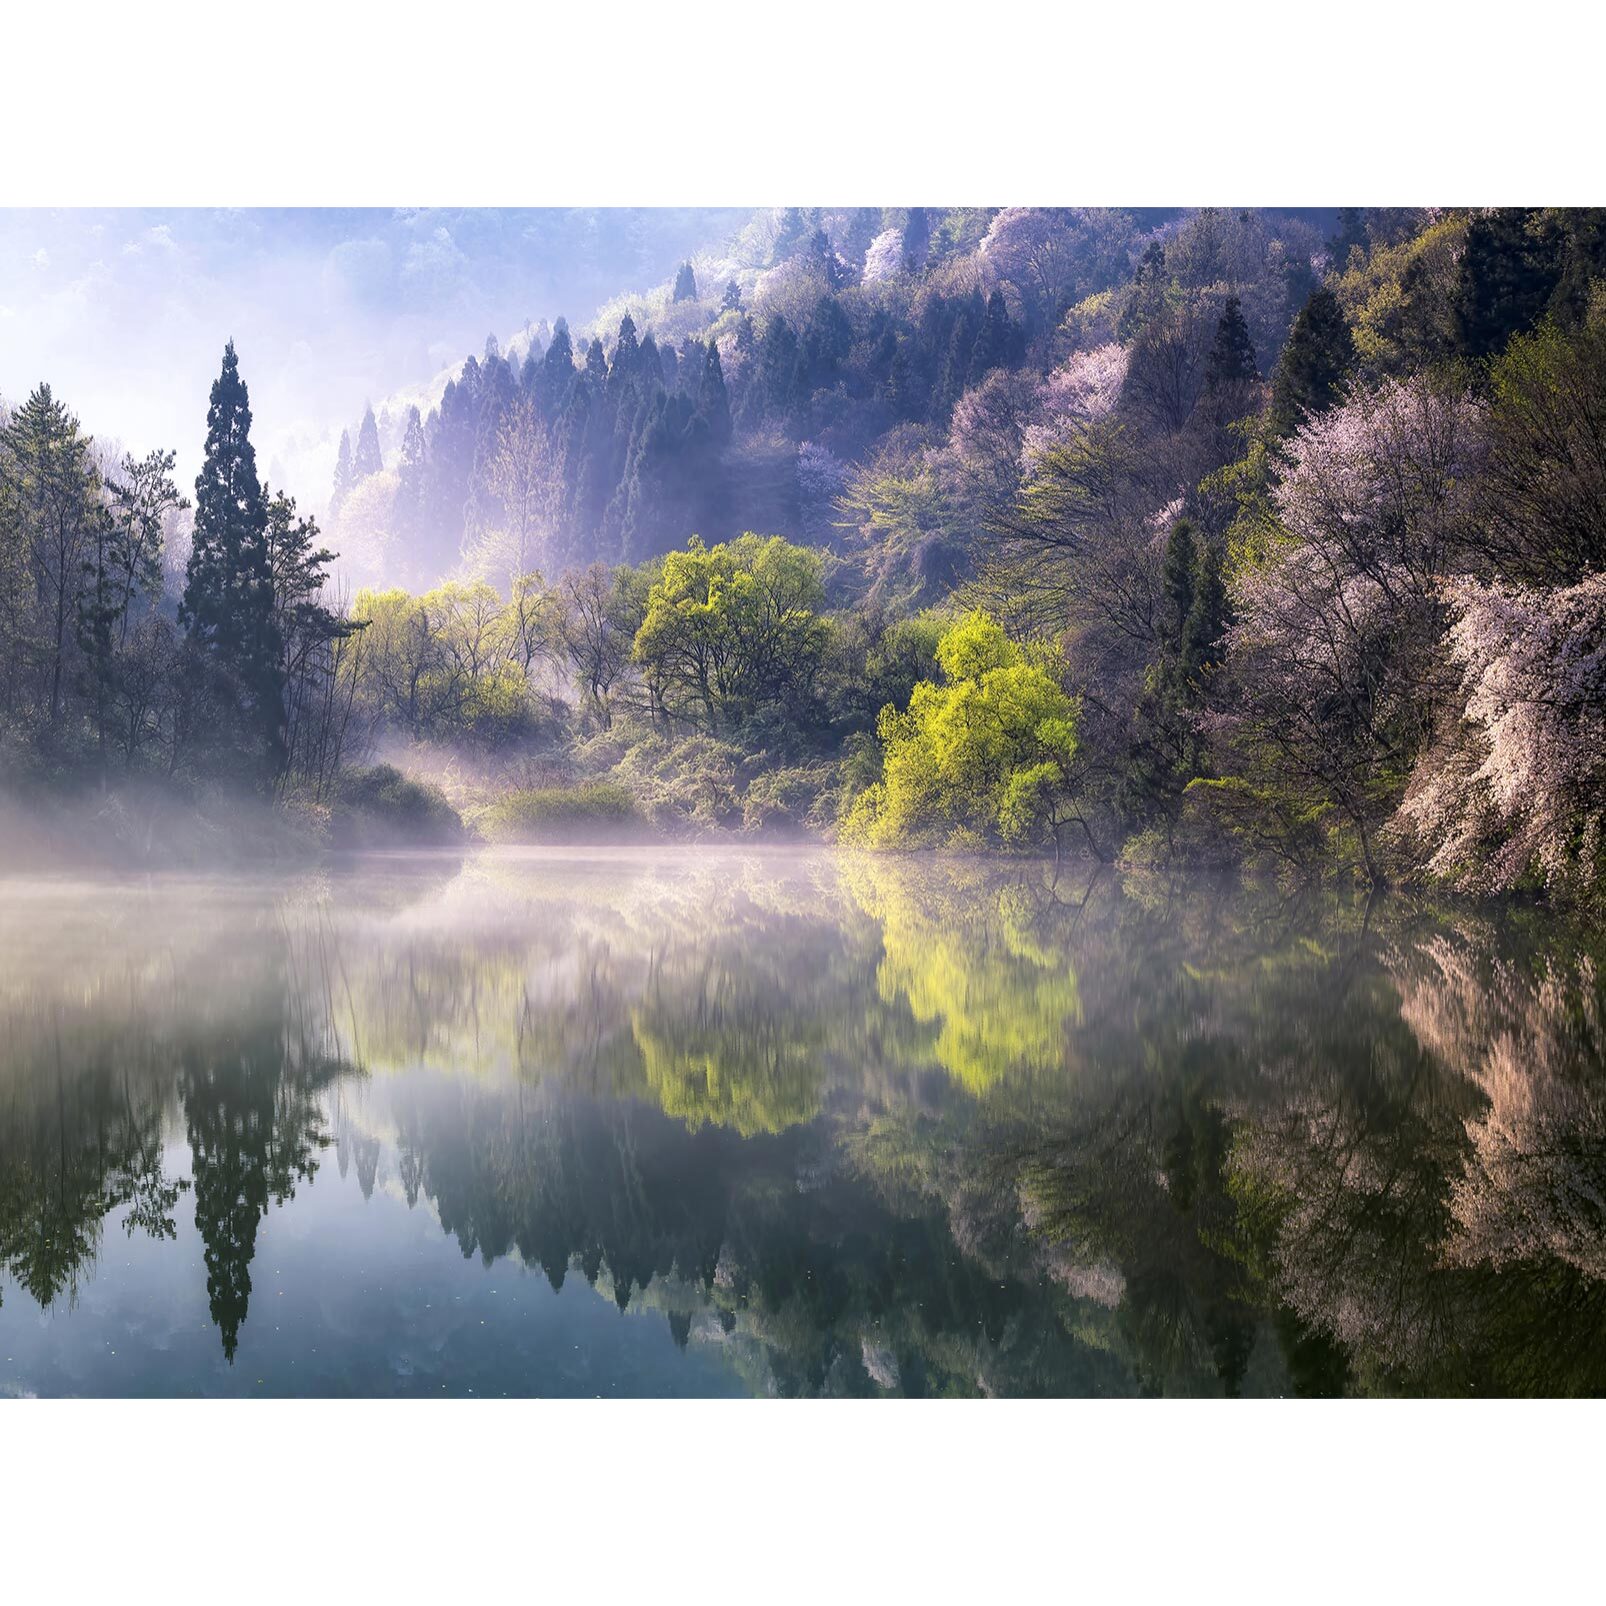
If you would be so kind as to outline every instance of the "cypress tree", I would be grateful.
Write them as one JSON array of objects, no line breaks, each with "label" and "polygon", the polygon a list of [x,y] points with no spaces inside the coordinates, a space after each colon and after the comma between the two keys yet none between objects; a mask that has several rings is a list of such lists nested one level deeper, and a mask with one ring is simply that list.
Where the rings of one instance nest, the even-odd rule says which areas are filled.
[{"label": "cypress tree", "polygon": [[1454,297],[1455,324],[1460,348],[1470,358],[1483,359],[1499,355],[1513,334],[1528,329],[1541,319],[1563,276],[1564,243],[1557,230],[1531,208],[1499,208],[1475,216],[1469,224]]},{"label": "cypress tree", "polygon": [[201,661],[213,671],[224,739],[233,741],[257,767],[262,782],[276,777],[283,758],[283,684],[265,503],[249,433],[251,420],[247,387],[241,378],[232,340],[226,346],[219,377],[211,391],[203,467],[197,479],[193,543],[178,617]]},{"label": "cypress tree", "polygon": [[918,274],[924,268],[929,253],[930,239],[930,227],[926,209],[922,207],[908,208],[907,219],[903,230],[902,253],[902,264],[904,272],[910,275]]},{"label": "cypress tree", "polygon": [[1254,381],[1259,378],[1254,349],[1239,297],[1231,294],[1225,302],[1206,365],[1206,388],[1215,391],[1232,384]]},{"label": "cypress tree", "polygon": [[685,262],[679,267],[674,286],[672,300],[676,303],[697,298],[697,287],[694,271],[690,262]]},{"label": "cypress tree", "polygon": [[425,436],[419,409],[415,406],[410,408],[398,465],[398,479],[396,499],[396,515],[399,532],[408,537],[416,537],[424,527],[427,515],[427,461]]},{"label": "cypress tree", "polygon": [[1170,623],[1176,638],[1180,640],[1194,600],[1194,578],[1198,555],[1190,523],[1185,519],[1178,519],[1170,530],[1163,562],[1163,588],[1170,604],[1171,618]]},{"label": "cypress tree", "polygon": [[565,319],[559,317],[554,328],[551,341],[541,361],[541,368],[536,387],[537,404],[548,423],[556,420],[567,406],[576,376],[571,336]]},{"label": "cypress tree", "polygon": [[342,430],[339,444],[330,505],[332,511],[337,513],[348,495],[354,483],[350,431]]},{"label": "cypress tree", "polygon": [[383,466],[376,422],[370,403],[365,409],[352,462],[353,483],[359,482],[382,471]]},{"label": "cypress tree", "polygon": [[721,303],[722,311],[740,311],[742,307],[741,293],[740,288],[735,279],[729,279],[724,290]]},{"label": "cypress tree", "polygon": [[707,424],[710,437],[717,446],[722,446],[730,440],[732,432],[731,412],[717,343],[711,339],[708,343],[697,398],[697,407]]},{"label": "cypress tree", "polygon": [[1309,418],[1326,410],[1340,400],[1355,356],[1352,336],[1336,296],[1323,285],[1314,290],[1295,320],[1274,374],[1272,398],[1272,424],[1278,435],[1292,434]]}]

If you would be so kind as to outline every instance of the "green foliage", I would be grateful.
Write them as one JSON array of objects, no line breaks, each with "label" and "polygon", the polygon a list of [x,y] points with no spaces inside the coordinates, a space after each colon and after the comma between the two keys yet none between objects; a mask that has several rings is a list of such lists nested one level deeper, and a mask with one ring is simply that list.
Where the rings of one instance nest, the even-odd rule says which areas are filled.
[{"label": "green foliage", "polygon": [[201,718],[219,742],[236,750],[245,768],[265,784],[278,775],[285,753],[282,647],[276,616],[267,506],[257,473],[248,394],[231,340],[226,346],[220,376],[212,386],[204,461],[196,486],[196,509],[191,552],[179,617],[206,676],[209,706]]},{"label": "green foliage", "polygon": [[988,840],[1023,846],[1059,843],[1061,830],[1074,817],[1072,764],[1077,750],[1078,701],[1066,694],[1043,665],[1007,638],[998,623],[974,611],[944,633],[937,650],[945,684],[925,681],[916,686],[904,713],[889,705],[881,715],[878,731],[883,747],[883,777],[856,800],[843,826],[843,840],[876,849],[932,845],[964,846]]},{"label": "green foliage", "polygon": [[366,768],[350,768],[341,772],[331,798],[331,834],[336,847],[352,848],[453,844],[463,837],[462,821],[437,786],[413,780],[391,765],[381,764]]},{"label": "green foliage", "polygon": [[646,612],[635,638],[633,657],[643,668],[653,702],[653,714],[674,724],[719,734],[765,714],[806,718],[826,643],[825,629],[816,612],[823,600],[821,555],[778,538],[749,535],[710,548],[694,537],[686,551],[669,554],[647,597]]},{"label": "green foliage", "polygon": [[611,841],[638,835],[644,824],[631,792],[625,786],[605,781],[592,781],[576,786],[516,790],[500,798],[474,822],[482,835],[495,842],[590,842]]},{"label": "green foliage", "polygon": [[1274,430],[1281,435],[1292,434],[1309,418],[1330,408],[1341,398],[1355,358],[1354,342],[1342,307],[1332,291],[1322,286],[1313,292],[1293,324],[1273,378],[1271,416]]}]

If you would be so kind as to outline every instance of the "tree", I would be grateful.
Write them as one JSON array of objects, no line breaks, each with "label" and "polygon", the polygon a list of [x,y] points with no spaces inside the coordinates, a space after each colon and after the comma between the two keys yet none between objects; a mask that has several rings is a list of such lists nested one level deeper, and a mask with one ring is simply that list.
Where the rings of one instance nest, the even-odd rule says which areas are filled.
[{"label": "tree", "polygon": [[285,751],[281,778],[309,782],[317,800],[339,765],[343,739],[355,691],[355,670],[348,643],[363,627],[330,606],[326,596],[328,572],[336,554],[318,543],[319,530],[314,520],[297,516],[295,501],[282,493],[273,495],[264,487],[267,516],[266,534],[273,593],[274,630],[282,652],[281,678],[284,689]]},{"label": "tree", "polygon": [[365,409],[352,461],[352,478],[353,484],[380,472],[383,468],[377,426],[372,408],[369,404]]},{"label": "tree", "polygon": [[646,595],[635,572],[624,566],[611,570],[597,562],[580,571],[572,571],[563,579],[563,639],[571,670],[591,712],[603,729],[613,725],[612,692],[630,663],[636,635],[645,613]]},{"label": "tree", "polygon": [[735,279],[729,279],[722,294],[721,305],[722,312],[742,311],[742,300],[740,288]]},{"label": "tree", "polygon": [[78,642],[79,604],[84,582],[84,558],[92,542],[105,540],[99,478],[90,459],[90,440],[81,434],[77,419],[41,383],[0,434],[12,517],[20,537],[18,554],[27,589],[12,621],[13,641],[7,644],[19,661],[7,668],[37,687],[47,728],[54,731],[68,688],[68,673]]},{"label": "tree", "polygon": [[1324,286],[1314,290],[1294,321],[1273,378],[1271,406],[1272,425],[1279,435],[1290,435],[1308,419],[1321,414],[1340,400],[1354,362],[1354,342],[1342,309],[1335,295]]},{"label": "tree", "polygon": [[203,467],[197,479],[193,541],[179,616],[219,703],[219,738],[240,750],[263,784],[279,774],[284,755],[283,685],[266,506],[249,435],[251,420],[247,387],[240,376],[233,341],[229,342],[211,392]]},{"label": "tree", "polygon": [[729,443],[732,433],[731,411],[717,343],[711,339],[708,343],[697,394],[697,407],[707,423],[710,438],[717,448]]},{"label": "tree", "polygon": [[1483,563],[1509,578],[1548,585],[1568,585],[1606,569],[1606,311],[1606,295],[1598,295],[1582,328],[1571,335],[1549,322],[1530,335],[1515,335],[1491,369],[1490,455],[1481,482],[1481,513],[1472,543]]},{"label": "tree", "polygon": [[1563,244],[1559,229],[1543,213],[1527,208],[1495,208],[1474,215],[1467,228],[1454,295],[1454,317],[1460,350],[1477,361],[1499,355],[1513,334],[1529,329],[1541,319],[1563,276]]},{"label": "tree", "polygon": [[352,460],[351,443],[349,431],[342,429],[337,454],[337,459],[330,502],[330,510],[337,515],[355,482]]},{"label": "tree", "polygon": [[1009,640],[996,622],[974,611],[946,632],[936,648],[945,683],[920,682],[903,712],[887,706],[877,725],[883,753],[883,777],[858,797],[843,827],[844,839],[871,847],[955,845],[988,840],[1033,847],[1051,841],[1058,852],[1064,827],[1076,820],[1073,771],[1080,706],[1057,683],[1042,660]]},{"label": "tree", "polygon": [[656,713],[683,724],[712,732],[728,731],[757,716],[772,713],[796,720],[807,716],[827,639],[817,611],[823,599],[820,554],[774,537],[766,539],[750,533],[708,549],[695,536],[684,551],[668,554],[651,589],[632,653],[655,689]]},{"label": "tree", "polygon": [[1254,349],[1239,296],[1231,295],[1226,298],[1206,365],[1206,388],[1213,392],[1230,385],[1253,382],[1259,378]]},{"label": "tree", "polygon": [[908,211],[902,234],[902,268],[906,274],[915,275],[921,272],[925,266],[930,246],[930,225],[926,209],[922,207],[910,207]]},{"label": "tree", "polygon": [[678,270],[673,288],[672,301],[676,303],[697,299],[697,287],[695,275],[690,262],[683,262]]},{"label": "tree", "polygon": [[1461,673],[1461,706],[1448,743],[1425,756],[1402,806],[1400,824],[1423,845],[1423,867],[1466,891],[1497,895],[1535,881],[1574,895],[1595,893],[1606,873],[1606,575],[1595,573],[1572,587],[1536,588],[1460,579],[1451,586],[1450,652]]},{"label": "tree", "polygon": [[1235,580],[1227,657],[1232,696],[1222,724],[1246,770],[1216,789],[1238,801],[1254,788],[1267,818],[1297,819],[1320,835],[1336,828],[1335,849],[1354,853],[1369,880],[1386,879],[1377,837],[1435,727],[1448,692],[1440,650],[1444,618],[1443,585],[1465,540],[1483,447],[1481,409],[1463,393],[1421,380],[1358,394],[1305,425],[1288,446],[1289,464],[1273,496],[1279,527],[1262,562],[1245,565]]},{"label": "tree", "polygon": [[551,561],[562,494],[559,464],[550,433],[533,400],[521,396],[501,420],[493,453],[483,473],[491,504],[469,557],[470,566],[486,577],[506,585]]}]

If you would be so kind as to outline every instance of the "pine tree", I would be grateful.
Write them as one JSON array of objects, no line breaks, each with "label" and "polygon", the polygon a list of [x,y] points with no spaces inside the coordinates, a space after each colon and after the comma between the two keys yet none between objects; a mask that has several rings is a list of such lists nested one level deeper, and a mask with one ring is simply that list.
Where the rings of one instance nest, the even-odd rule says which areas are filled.
[{"label": "pine tree", "polygon": [[236,745],[257,769],[260,782],[272,781],[284,757],[281,651],[274,616],[274,590],[267,530],[267,512],[250,437],[251,415],[247,388],[241,378],[232,340],[226,346],[219,378],[212,387],[203,468],[197,480],[193,541],[179,617],[194,651],[211,672],[220,706],[219,737]]},{"label": "pine tree", "polygon": [[349,431],[342,430],[337,455],[330,505],[332,513],[338,513],[354,484],[351,443]]},{"label": "pine tree", "polygon": [[1564,241],[1558,229],[1541,213],[1527,208],[1499,208],[1474,216],[1469,224],[1454,296],[1455,322],[1460,349],[1470,358],[1483,359],[1499,355],[1513,334],[1529,329],[1542,317],[1564,274]]},{"label": "pine tree", "polygon": [[1169,627],[1180,642],[1193,603],[1195,567],[1199,558],[1190,523],[1185,519],[1177,519],[1169,534],[1162,567],[1163,588],[1170,607]]},{"label": "pine tree", "polygon": [[690,262],[684,262],[679,268],[674,285],[672,299],[675,303],[697,299],[697,286],[694,271]]},{"label": "pine tree", "polygon": [[1354,342],[1337,297],[1324,286],[1315,289],[1295,319],[1277,366],[1273,382],[1271,413],[1273,428],[1280,435],[1292,434],[1309,418],[1327,410],[1341,398],[1354,360]]},{"label": "pine tree", "polygon": [[[29,577],[34,604],[23,603],[14,627],[18,638],[7,645],[21,660],[41,665],[45,681],[40,689],[48,727],[53,730],[69,683],[67,671],[74,646],[85,551],[99,528],[99,481],[89,457],[89,439],[80,432],[78,421],[41,383],[18,410],[0,438],[22,549],[17,556]],[[0,668],[9,680],[22,666],[8,663]]]},{"label": "pine tree", "polygon": [[1254,349],[1239,297],[1231,294],[1226,299],[1206,365],[1206,389],[1216,391],[1230,385],[1255,381],[1259,377]]},{"label": "pine tree", "polygon": [[399,534],[411,545],[422,534],[427,522],[428,470],[426,438],[418,407],[410,407],[398,464],[395,515]]},{"label": "pine tree", "polygon": [[383,466],[376,422],[371,404],[366,406],[352,462],[353,485],[382,471]]},{"label": "pine tree", "polygon": [[930,225],[926,210],[922,207],[908,208],[907,219],[903,230],[902,253],[903,272],[910,275],[918,274],[925,267],[930,245]]},{"label": "pine tree", "polygon": [[722,297],[721,306],[723,311],[740,311],[742,307],[741,291],[737,282],[734,278],[727,281]]},{"label": "pine tree", "polygon": [[1329,255],[1334,269],[1341,273],[1346,270],[1352,251],[1358,248],[1364,252],[1369,243],[1362,209],[1354,207],[1340,207],[1337,214],[1335,234],[1327,243]]},{"label": "pine tree", "polygon": [[730,407],[717,343],[710,339],[707,346],[702,375],[696,400],[698,410],[706,421],[711,439],[716,446],[723,446],[731,439],[732,427]]},{"label": "pine tree", "polygon": [[551,340],[541,362],[541,369],[536,388],[537,404],[544,418],[550,423],[558,419],[568,405],[576,377],[571,337],[566,320],[560,317],[554,327]]}]

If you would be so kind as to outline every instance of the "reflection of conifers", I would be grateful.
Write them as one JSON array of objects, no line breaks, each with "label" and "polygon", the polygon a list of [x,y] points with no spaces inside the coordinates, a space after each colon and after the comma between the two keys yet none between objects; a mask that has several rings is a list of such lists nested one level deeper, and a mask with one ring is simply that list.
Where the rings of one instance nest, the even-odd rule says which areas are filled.
[{"label": "reflection of conifers", "polygon": [[312,1048],[273,1015],[248,1021],[236,1042],[190,1045],[178,1081],[193,1162],[196,1225],[203,1241],[210,1312],[220,1331],[224,1355],[232,1362],[249,1303],[257,1230],[270,1202],[292,1198],[297,1181],[310,1179],[317,1171],[317,1153],[331,1141],[324,1131],[319,1093],[346,1068]]}]

